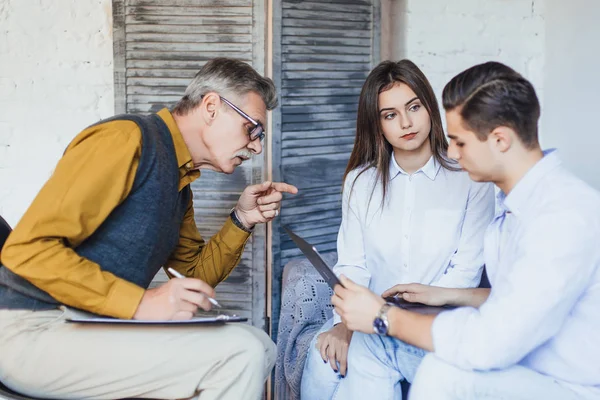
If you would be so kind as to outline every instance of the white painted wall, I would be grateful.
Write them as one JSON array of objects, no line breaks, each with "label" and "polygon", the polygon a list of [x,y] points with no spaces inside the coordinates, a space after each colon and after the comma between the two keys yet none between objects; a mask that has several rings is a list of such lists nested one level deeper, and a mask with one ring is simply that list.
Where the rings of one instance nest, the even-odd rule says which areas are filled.
[{"label": "white painted wall", "polygon": [[113,66],[111,23],[112,19],[111,0],[0,0],[0,214],[14,226],[49,176],[69,141],[81,130],[97,120],[110,116],[114,113],[113,96]]},{"label": "white painted wall", "polygon": [[600,105],[600,2],[592,0],[571,0],[567,1],[547,1],[545,14],[546,28],[544,89],[544,101],[542,129],[543,144],[548,147],[557,147],[566,165],[579,176],[600,190],[600,130],[596,119]]},{"label": "white painted wall", "polygon": [[543,92],[544,42],[545,29],[544,20],[544,0],[426,0],[391,0],[391,15],[392,22],[390,51],[392,59],[410,58],[425,72],[439,98],[445,84],[456,74],[473,65],[491,60],[503,62],[521,73],[531,80],[541,96]]},{"label": "white painted wall", "polygon": [[410,58],[425,71],[439,99],[444,86],[453,76],[472,65],[490,60],[500,61],[516,69],[534,84],[542,105],[542,116],[540,124],[540,135],[543,148],[557,147],[567,167],[600,190],[600,130],[596,128],[594,117],[600,103],[597,99],[600,92],[600,23],[600,2],[592,0],[561,1],[557,0],[383,0],[390,11],[388,15],[382,15],[382,26],[386,26],[390,36],[382,39],[382,54],[392,59]]}]

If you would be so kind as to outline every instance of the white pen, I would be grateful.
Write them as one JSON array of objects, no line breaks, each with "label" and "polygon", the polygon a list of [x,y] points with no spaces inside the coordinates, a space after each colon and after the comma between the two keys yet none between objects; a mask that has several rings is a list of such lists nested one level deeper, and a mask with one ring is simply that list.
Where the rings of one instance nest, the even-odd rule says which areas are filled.
[{"label": "white pen", "polygon": [[[177,278],[185,278],[185,276],[180,273],[172,268],[170,266],[167,271]],[[217,300],[203,293],[202,294],[207,297],[210,302],[210,303],[219,308],[222,308],[220,304],[217,301]]]}]

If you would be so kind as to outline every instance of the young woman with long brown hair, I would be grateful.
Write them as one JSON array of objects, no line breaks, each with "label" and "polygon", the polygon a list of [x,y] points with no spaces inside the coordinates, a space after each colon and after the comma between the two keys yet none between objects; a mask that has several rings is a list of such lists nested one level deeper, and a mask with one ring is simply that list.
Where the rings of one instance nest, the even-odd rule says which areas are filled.
[{"label": "young woman with long brown hair", "polygon": [[[408,59],[397,62],[387,61],[380,63],[369,75],[362,89],[359,102],[355,145],[344,176],[342,222],[338,238],[338,261],[334,270],[380,294],[396,284],[413,282],[444,287],[474,287],[478,285],[483,265],[482,244],[483,234],[494,213],[494,194],[492,185],[476,183],[447,156],[448,143],[444,134],[439,108],[431,85],[418,67]],[[310,347],[302,380],[302,398],[309,400],[334,398],[339,385],[352,385],[352,398],[376,398],[378,386],[394,387],[394,399],[401,398],[400,383],[404,379],[411,381],[424,354],[423,350],[407,345],[403,351],[397,351],[402,342],[389,340],[382,334],[378,351],[366,351],[362,333],[351,333],[335,314],[320,330]],[[400,370],[391,367],[385,358],[392,354],[405,354]]]}]

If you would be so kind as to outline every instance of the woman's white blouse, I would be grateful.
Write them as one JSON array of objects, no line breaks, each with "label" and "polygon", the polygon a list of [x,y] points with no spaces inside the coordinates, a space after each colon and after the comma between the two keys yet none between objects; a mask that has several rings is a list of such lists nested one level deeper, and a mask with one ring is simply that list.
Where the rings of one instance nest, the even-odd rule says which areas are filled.
[{"label": "woman's white blouse", "polygon": [[[338,261],[334,268],[336,275],[343,274],[355,282],[367,286],[377,294],[399,283],[419,283],[458,288],[478,286],[483,265],[483,239],[486,228],[493,218],[495,202],[494,189],[492,183],[477,183],[472,181],[465,171],[450,171],[440,166],[433,157],[421,169],[410,175],[403,171],[392,156],[390,164],[390,178],[386,203],[382,204],[381,184],[377,183],[377,171],[373,168],[366,171],[354,182],[359,170],[352,171],[346,178],[342,206],[342,220],[337,241]],[[340,320],[336,314],[336,324]]]}]

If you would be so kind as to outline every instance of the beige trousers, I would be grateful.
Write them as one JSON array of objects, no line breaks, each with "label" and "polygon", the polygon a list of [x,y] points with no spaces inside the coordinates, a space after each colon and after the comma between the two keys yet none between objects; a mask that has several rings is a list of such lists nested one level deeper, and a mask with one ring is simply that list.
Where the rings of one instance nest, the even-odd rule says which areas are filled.
[{"label": "beige trousers", "polygon": [[260,398],[265,381],[275,363],[275,345],[263,331],[241,323],[202,327],[196,326],[104,326],[71,324],[64,321],[69,311],[58,310],[42,311],[0,310],[0,381],[14,390],[35,397],[61,399],[111,399],[134,398],[161,399],[210,399],[255,400]]}]

